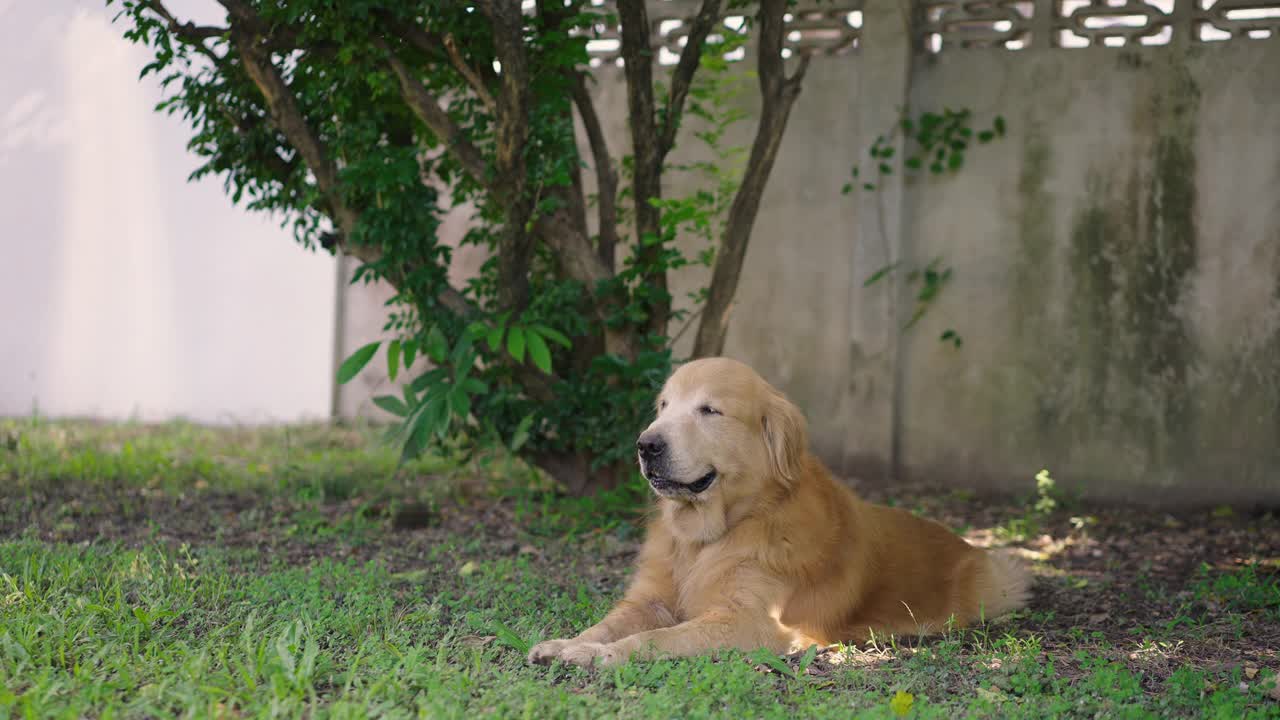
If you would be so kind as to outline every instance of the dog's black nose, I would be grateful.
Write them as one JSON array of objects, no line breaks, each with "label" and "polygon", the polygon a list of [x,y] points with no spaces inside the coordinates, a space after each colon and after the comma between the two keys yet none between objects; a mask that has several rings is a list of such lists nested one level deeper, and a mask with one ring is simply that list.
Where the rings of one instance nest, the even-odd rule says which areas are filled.
[{"label": "dog's black nose", "polygon": [[665,441],[661,436],[656,434],[650,435],[641,435],[637,443],[637,449],[643,458],[654,459],[663,455],[667,447]]}]

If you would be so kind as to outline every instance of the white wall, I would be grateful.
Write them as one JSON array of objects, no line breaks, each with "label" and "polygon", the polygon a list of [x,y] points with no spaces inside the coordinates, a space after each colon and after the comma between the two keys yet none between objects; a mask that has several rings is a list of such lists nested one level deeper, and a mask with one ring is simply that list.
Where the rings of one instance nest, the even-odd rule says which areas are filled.
[{"label": "white wall", "polygon": [[[124,26],[109,22],[119,6],[107,9],[101,0],[0,0],[0,416],[30,414],[154,418],[181,416],[204,422],[294,420],[328,414],[331,375],[335,262],[325,254],[303,251],[275,219],[234,208],[215,177],[191,184],[185,180],[199,160],[184,148],[190,132],[181,120],[152,111],[161,95],[156,78],[136,79],[149,54],[121,38]],[[216,23],[223,17],[213,0],[171,0],[167,5],[181,17]]]}]

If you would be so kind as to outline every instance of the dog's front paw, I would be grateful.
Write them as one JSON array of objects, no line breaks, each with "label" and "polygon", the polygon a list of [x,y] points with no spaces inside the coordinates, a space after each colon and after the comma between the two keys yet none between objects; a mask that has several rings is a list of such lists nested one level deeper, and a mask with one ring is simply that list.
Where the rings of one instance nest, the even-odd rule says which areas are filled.
[{"label": "dog's front paw", "polygon": [[585,667],[597,666],[606,667],[618,665],[626,662],[628,655],[617,643],[604,644],[587,642],[570,645],[562,650],[559,657],[563,661]]},{"label": "dog's front paw", "polygon": [[539,643],[531,648],[527,657],[529,663],[536,664],[549,664],[556,659],[561,657],[561,652],[573,642],[567,639],[555,639]]}]

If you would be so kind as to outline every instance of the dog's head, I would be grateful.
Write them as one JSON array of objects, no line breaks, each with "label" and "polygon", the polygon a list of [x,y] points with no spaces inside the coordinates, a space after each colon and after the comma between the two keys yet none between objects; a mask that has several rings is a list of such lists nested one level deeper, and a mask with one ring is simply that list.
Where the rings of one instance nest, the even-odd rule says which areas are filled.
[{"label": "dog's head", "polygon": [[807,451],[806,421],[799,409],[745,364],[725,358],[709,358],[684,364],[667,381],[657,400],[656,418],[638,438],[637,447],[641,470],[653,490],[661,497],[676,503],[716,506],[727,510],[762,494],[772,486],[786,488],[799,477],[801,463]]}]

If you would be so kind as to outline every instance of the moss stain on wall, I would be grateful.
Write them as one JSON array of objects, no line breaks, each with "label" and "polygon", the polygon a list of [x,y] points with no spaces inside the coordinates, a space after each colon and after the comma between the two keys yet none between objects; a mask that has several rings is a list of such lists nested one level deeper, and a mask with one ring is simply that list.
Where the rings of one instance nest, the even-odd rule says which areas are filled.
[{"label": "moss stain on wall", "polygon": [[1061,349],[1065,388],[1057,394],[1058,419],[1071,440],[1111,451],[1095,453],[1098,457],[1133,458],[1140,465],[1108,474],[1138,476],[1158,485],[1172,482],[1185,471],[1187,458],[1194,452],[1196,423],[1190,388],[1197,352],[1181,308],[1197,266],[1195,121],[1200,93],[1177,56],[1153,69],[1148,99],[1136,104],[1133,126],[1135,153],[1110,164],[1100,161],[1087,181],[1084,198],[1072,222],[1067,261],[1071,279],[1067,318],[1067,346]]},{"label": "moss stain on wall", "polygon": [[1011,434],[1009,439],[1018,446],[1010,449],[1017,452],[1033,445],[1032,452],[1042,455],[1054,447],[1053,437],[1057,427],[1055,406],[1044,393],[1045,382],[1052,382],[1045,370],[1053,364],[1054,353],[1047,343],[1049,334],[1045,332],[1049,316],[1049,307],[1057,293],[1055,286],[1057,270],[1054,264],[1056,237],[1055,198],[1046,185],[1054,170],[1052,146],[1039,121],[1029,111],[1024,119],[1021,159],[1017,185],[1016,254],[1012,264],[1012,293],[1010,310],[1013,338],[1019,352],[1021,365],[1011,387],[1003,386],[991,400],[999,417],[1015,419],[1032,412],[1030,437],[1016,437]]}]

